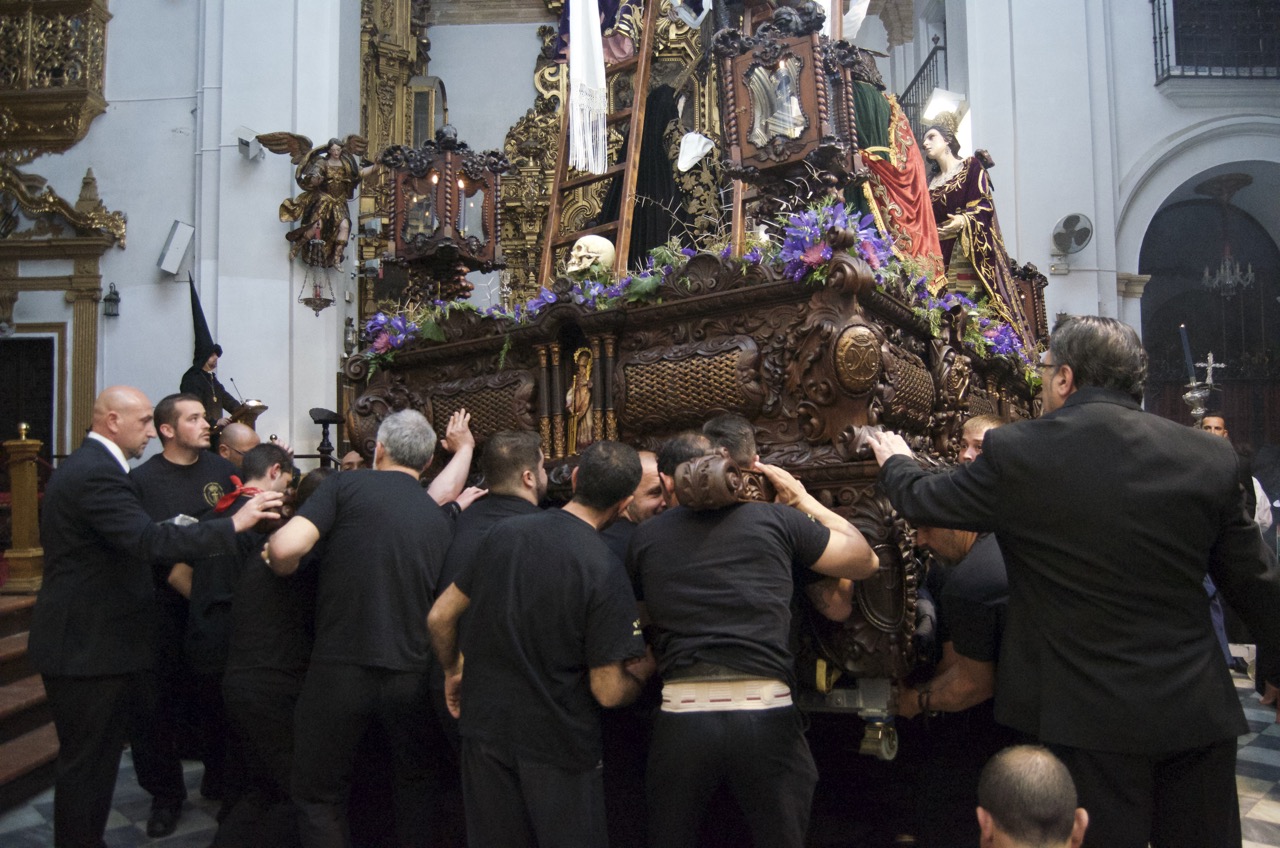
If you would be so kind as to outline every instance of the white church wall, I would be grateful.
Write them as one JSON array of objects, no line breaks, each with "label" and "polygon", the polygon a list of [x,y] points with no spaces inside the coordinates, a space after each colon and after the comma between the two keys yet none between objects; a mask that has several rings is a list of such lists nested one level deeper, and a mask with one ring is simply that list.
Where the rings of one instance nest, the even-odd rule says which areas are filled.
[{"label": "white church wall", "polygon": [[[60,195],[74,202],[86,169],[92,167],[104,205],[128,216],[127,248],[110,250],[101,260],[103,291],[114,281],[121,296],[120,318],[100,318],[97,385],[136,384],[154,400],[176,390],[182,373],[191,363],[193,339],[186,274],[192,270],[212,332],[225,351],[219,373],[271,407],[259,420],[259,431],[289,440],[301,452],[312,452],[320,434],[306,412],[313,406],[336,407],[335,372],[340,365],[342,317],[355,311],[342,296],[355,288],[346,272],[333,277],[337,304],[317,317],[296,302],[305,268],[287,261],[286,225],[278,221],[279,201],[298,194],[288,157],[269,154],[251,162],[240,156],[237,131],[243,126],[257,133],[285,130],[308,135],[317,143],[359,131],[359,0],[299,6],[227,0],[178,5],[164,0],[135,0],[113,6],[107,41],[106,112],[93,123],[86,138],[64,154],[39,158],[23,169],[46,177]],[[60,294],[23,293],[14,316],[22,323],[70,322],[70,308]],[[196,226],[193,244],[176,276],[155,267],[174,219]]]},{"label": "white church wall", "polygon": [[[120,318],[99,318],[98,386],[124,382],[139,386],[154,399],[176,389],[182,371],[191,361],[191,332],[185,285],[180,288],[155,266],[174,219],[193,222],[193,120],[197,11],[192,5],[157,2],[133,2],[114,6],[108,27],[105,93],[109,108],[93,122],[86,139],[62,154],[40,157],[21,169],[45,177],[58,194],[73,203],[78,196],[86,169],[92,168],[105,208],[126,212],[128,219],[126,249],[111,248],[100,261],[103,292],[114,282],[121,296]],[[22,293],[15,312],[17,322],[71,322],[71,309],[60,293]],[[67,433],[69,446],[77,445],[82,434]]]}]

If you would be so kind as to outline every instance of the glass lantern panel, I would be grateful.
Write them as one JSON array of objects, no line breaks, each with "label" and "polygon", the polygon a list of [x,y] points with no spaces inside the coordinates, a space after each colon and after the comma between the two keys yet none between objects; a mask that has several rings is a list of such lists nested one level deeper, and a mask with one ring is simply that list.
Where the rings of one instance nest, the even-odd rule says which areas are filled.
[{"label": "glass lantern panel", "polygon": [[753,65],[747,70],[745,82],[750,95],[752,123],[748,141],[757,147],[766,147],[773,138],[798,139],[810,123],[803,110],[799,95],[803,63],[797,56],[783,56],[773,69],[760,65]]},{"label": "glass lantern panel", "polygon": [[458,229],[463,238],[475,237],[482,244],[487,241],[484,225],[486,194],[482,185],[477,185],[473,192],[469,194],[464,193],[460,207]]}]

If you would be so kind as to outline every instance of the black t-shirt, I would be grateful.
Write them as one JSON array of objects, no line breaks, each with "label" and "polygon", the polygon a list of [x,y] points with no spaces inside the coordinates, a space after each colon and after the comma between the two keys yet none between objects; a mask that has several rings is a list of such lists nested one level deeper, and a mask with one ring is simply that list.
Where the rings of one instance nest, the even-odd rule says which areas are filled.
[{"label": "black t-shirt", "polygon": [[[202,559],[193,563],[192,584],[184,645],[189,663],[197,673],[213,673],[223,671],[227,661],[233,597],[246,563],[258,555],[267,537],[262,533],[247,531],[236,535],[236,552]],[[249,499],[243,495],[227,510],[219,514],[210,513],[209,518],[224,518],[233,516]]]},{"label": "black t-shirt", "polygon": [[831,531],[797,509],[770,503],[742,503],[718,510],[696,511],[680,506],[663,512],[636,528],[627,556],[627,565],[637,596],[644,601],[653,627],[651,637],[662,675],[696,662],[714,663],[754,676],[795,684],[794,659],[789,648],[793,586],[811,583],[822,577],[809,569],[821,556],[829,541]]},{"label": "black t-shirt", "polygon": [[602,539],[620,564],[625,564],[627,550],[637,525],[624,517],[620,517],[599,533]]},{"label": "black t-shirt", "polygon": [[981,535],[964,559],[949,570],[939,600],[939,634],[942,642],[950,641],[958,654],[980,662],[997,662],[1007,608],[1008,584],[1004,560],[994,534]]},{"label": "black t-shirt", "polygon": [[232,603],[229,647],[224,685],[277,692],[298,693],[310,659],[314,638],[315,603],[318,574],[315,564],[323,553],[319,545],[302,560],[297,572],[287,577],[276,575],[259,555],[260,547],[244,561]]},{"label": "black t-shirt", "polygon": [[319,530],[325,551],[319,563],[315,643],[311,662],[349,664],[403,671],[427,671],[431,650],[424,620],[438,592],[436,583],[451,537],[451,522],[418,481],[406,473],[395,471],[360,470],[334,475],[324,481],[298,512]]},{"label": "black t-shirt", "polygon": [[462,511],[455,519],[453,538],[441,573],[437,582],[439,592],[443,592],[456,578],[466,563],[471,561],[485,536],[496,523],[510,517],[540,512],[539,507],[522,498],[507,495],[489,494]]},{"label": "black t-shirt", "polygon": [[[159,453],[131,471],[130,475],[138,491],[143,508],[154,521],[164,521],[181,514],[199,519],[210,513],[222,496],[235,488],[229,477],[237,473],[235,466],[223,457],[201,450],[194,464],[186,465],[175,464]],[[167,584],[173,561],[152,562],[153,581],[159,601],[183,606],[187,601]]]},{"label": "black t-shirt", "polygon": [[495,525],[454,583],[472,600],[461,628],[460,647],[465,657],[460,734],[505,746],[536,761],[573,769],[590,769],[602,760],[598,705],[590,691],[589,669],[644,654],[635,601],[624,572],[613,560],[596,529],[562,509],[510,518]]}]

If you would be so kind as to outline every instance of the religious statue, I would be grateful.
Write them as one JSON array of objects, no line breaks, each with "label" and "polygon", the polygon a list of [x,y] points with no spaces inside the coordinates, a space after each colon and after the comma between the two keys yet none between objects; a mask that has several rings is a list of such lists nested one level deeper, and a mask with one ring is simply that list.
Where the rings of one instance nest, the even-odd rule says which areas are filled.
[{"label": "religious statue", "polygon": [[296,168],[295,181],[303,191],[298,197],[284,200],[279,209],[280,220],[286,222],[300,221],[300,225],[285,236],[291,243],[290,260],[301,254],[307,264],[319,267],[337,267],[341,265],[350,233],[350,216],[348,205],[361,181],[380,166],[376,164],[361,165],[360,157],[367,152],[367,142],[362,136],[350,135],[344,140],[332,137],[325,146],[312,149],[310,138],[287,132],[277,132],[257,136],[257,140],[271,152],[289,154]]},{"label": "religious statue", "polygon": [[611,273],[617,253],[612,242],[604,237],[596,235],[587,235],[578,239],[572,248],[565,270],[569,276],[582,277],[593,265],[599,264]]},{"label": "religious statue", "polygon": [[579,453],[591,445],[595,440],[592,401],[592,354],[588,348],[579,348],[574,355],[575,373],[566,397],[566,415],[568,423],[568,445],[571,453]]},{"label": "religious statue", "polygon": [[845,191],[846,202],[861,212],[871,212],[879,229],[894,237],[893,251],[902,258],[912,260],[926,277],[930,292],[937,293],[946,283],[945,267],[929,194],[925,165],[908,119],[895,96],[885,92],[885,85],[871,52],[841,42],[838,47],[840,62],[850,68],[858,152],[868,172],[866,182],[854,181]]},{"label": "religious statue", "polygon": [[929,127],[921,142],[926,155],[938,166],[940,172],[931,180],[929,187],[944,260],[950,272],[956,248],[971,264],[995,313],[1015,329],[1027,350],[1035,349],[1034,330],[1028,319],[1017,286],[1012,277],[1010,261],[997,219],[988,169],[995,164],[984,149],[962,159],[959,155],[959,145],[952,127],[941,124]]}]

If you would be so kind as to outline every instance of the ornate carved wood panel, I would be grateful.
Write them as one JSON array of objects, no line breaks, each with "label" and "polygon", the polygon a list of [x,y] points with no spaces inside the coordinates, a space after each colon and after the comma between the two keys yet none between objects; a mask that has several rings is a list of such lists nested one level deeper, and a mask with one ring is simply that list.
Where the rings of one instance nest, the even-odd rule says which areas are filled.
[{"label": "ornate carved wood panel", "polygon": [[[954,458],[961,415],[979,405],[1009,417],[1031,408],[1029,391],[1019,372],[998,360],[979,360],[962,344],[963,318],[945,317],[942,338],[930,338],[928,325],[892,292],[878,290],[862,261],[838,251],[825,285],[810,288],[777,278],[773,269],[699,254],[663,286],[661,303],[598,312],[571,302],[568,279],[552,284],[560,299],[524,325],[514,326],[455,311],[443,326],[448,341],[401,354],[391,373],[378,373],[354,406],[356,431],[370,432],[385,412],[413,404],[441,427],[454,407],[466,405],[481,441],[499,427],[539,431],[556,480],[564,479],[574,451],[566,442],[566,393],[571,384],[574,352],[589,347],[597,367],[591,398],[597,433],[609,434],[611,420],[620,438],[642,447],[656,447],[662,440],[721,411],[739,412],[753,421],[762,460],[792,469],[815,497],[849,519],[863,532],[880,556],[880,572],[857,585],[855,614],[842,625],[807,615],[800,661],[803,682],[818,660],[851,676],[900,677],[912,667],[918,565],[912,554],[911,531],[876,488],[877,469],[865,439],[866,427],[887,426],[901,432],[918,451]],[[362,381],[359,357],[352,357],[347,374]]]}]

